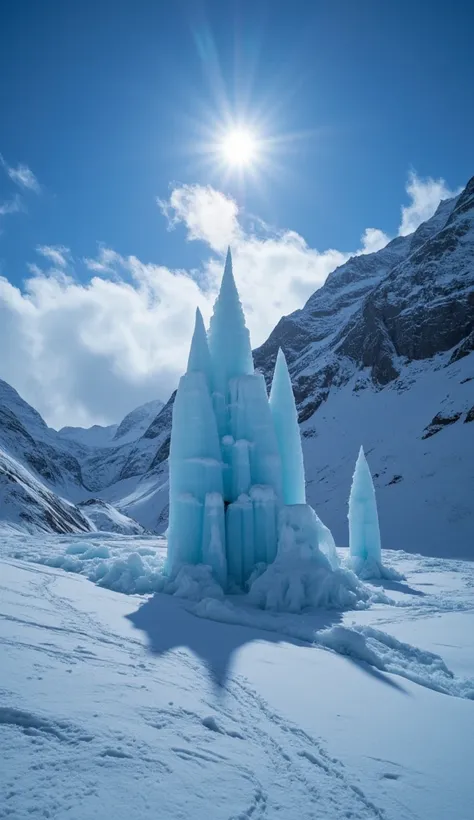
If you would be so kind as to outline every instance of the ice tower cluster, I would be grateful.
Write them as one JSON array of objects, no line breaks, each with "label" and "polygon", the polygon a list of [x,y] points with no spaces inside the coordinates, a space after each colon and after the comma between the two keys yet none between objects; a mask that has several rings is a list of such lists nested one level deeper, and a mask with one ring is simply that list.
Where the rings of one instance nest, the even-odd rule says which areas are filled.
[{"label": "ice tower cluster", "polygon": [[169,463],[170,469],[170,506],[167,572],[174,575],[185,564],[208,564],[214,576],[224,588],[243,587],[258,563],[272,564],[277,554],[279,513],[284,505],[305,505],[305,481],[301,442],[291,382],[283,352],[279,351],[269,399],[263,374],[254,371],[250,339],[233,274],[231,253],[229,249],[221,286],[207,335],[200,311],[196,311],[196,320],[186,373],[181,377],[174,405]]}]

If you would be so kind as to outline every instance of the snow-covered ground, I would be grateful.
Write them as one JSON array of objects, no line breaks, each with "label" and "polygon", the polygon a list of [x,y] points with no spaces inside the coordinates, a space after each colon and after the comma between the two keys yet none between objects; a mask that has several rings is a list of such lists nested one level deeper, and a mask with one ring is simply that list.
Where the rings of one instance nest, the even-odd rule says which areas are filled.
[{"label": "snow-covered ground", "polygon": [[[389,820],[471,820],[474,801],[472,765],[474,751],[474,564],[395,553],[384,554],[384,561],[407,575],[407,582],[386,582],[386,602],[353,612],[322,611],[300,615],[277,614],[252,610],[242,597],[196,603],[159,593],[152,597],[122,594],[90,582],[89,577],[112,586],[133,576],[140,555],[142,576],[156,577],[165,554],[165,543],[152,538],[98,535],[30,537],[2,535],[0,570],[0,818],[64,818],[80,820],[111,816],[118,820],[162,818],[202,820],[385,818]],[[39,557],[69,570],[36,563]]]}]

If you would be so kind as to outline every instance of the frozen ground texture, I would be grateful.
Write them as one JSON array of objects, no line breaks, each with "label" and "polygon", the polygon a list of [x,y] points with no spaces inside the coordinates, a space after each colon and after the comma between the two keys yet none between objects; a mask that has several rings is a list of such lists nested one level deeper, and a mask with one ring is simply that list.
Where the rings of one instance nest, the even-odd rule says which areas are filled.
[{"label": "frozen ground texture", "polygon": [[[191,818],[195,820],[301,820],[349,818],[399,820],[471,820],[473,803],[474,705],[469,698],[474,671],[474,565],[467,563],[400,554],[383,554],[383,560],[407,576],[407,583],[387,582],[386,593],[397,605],[382,603],[346,614],[322,610],[300,616],[255,611],[236,596],[223,600],[208,598],[197,603],[161,593],[149,599],[104,589],[78,574],[30,562],[40,547],[37,537],[2,537],[0,568],[0,741],[2,750],[0,818],[49,818],[81,820],[103,816],[139,820]],[[83,574],[87,562],[129,561],[130,554],[158,567],[164,558],[164,545],[147,538],[91,535],[47,537],[41,545],[45,558],[66,553],[82,561]],[[89,557],[77,550],[86,549],[116,557]]]}]

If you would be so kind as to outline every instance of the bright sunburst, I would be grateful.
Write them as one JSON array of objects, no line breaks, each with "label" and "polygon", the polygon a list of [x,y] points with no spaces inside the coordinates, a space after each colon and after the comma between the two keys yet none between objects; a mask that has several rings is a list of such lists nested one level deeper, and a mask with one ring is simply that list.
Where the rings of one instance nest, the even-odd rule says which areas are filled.
[{"label": "bright sunburst", "polygon": [[248,166],[255,162],[258,152],[257,140],[250,131],[242,128],[230,130],[223,138],[220,148],[223,158],[227,165],[232,166],[243,167]]}]

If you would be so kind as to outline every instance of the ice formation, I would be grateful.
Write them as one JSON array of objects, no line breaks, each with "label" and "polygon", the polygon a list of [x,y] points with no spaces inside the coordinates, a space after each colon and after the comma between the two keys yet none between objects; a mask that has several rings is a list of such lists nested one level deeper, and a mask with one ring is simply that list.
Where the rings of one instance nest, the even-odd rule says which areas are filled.
[{"label": "ice formation", "polygon": [[[201,314],[198,310],[186,374],[181,378],[174,405],[170,451],[170,511],[166,570],[171,579],[182,576],[185,566],[206,565],[215,581],[225,590],[243,589],[251,585],[253,599],[273,605],[264,590],[266,579],[279,576],[276,608],[297,609],[309,604],[346,605],[354,601],[354,590],[343,579],[331,534],[306,503],[303,457],[296,408],[284,352],[279,351],[269,400],[263,375],[254,371],[249,333],[233,276],[231,251],[227,255],[221,288],[215,304],[207,336]],[[289,559],[296,562],[296,572],[289,577]],[[265,567],[274,568],[271,575],[265,575]]]},{"label": "ice formation", "polygon": [[354,608],[365,604],[370,595],[352,572],[336,568],[335,549],[331,533],[320,520],[314,510],[307,504],[283,505],[279,514],[279,539],[276,560],[250,583],[249,601],[264,609],[297,613],[307,608]]},{"label": "ice formation", "polygon": [[380,530],[374,484],[364,451],[361,445],[355,467],[349,499],[349,534],[350,554],[349,565],[359,576],[365,579],[374,578],[386,578],[399,579],[401,575],[382,565]]},{"label": "ice formation", "polygon": [[282,464],[283,490],[283,502],[288,505],[305,504],[306,500],[304,464],[298,420],[291,381],[283,351],[279,349],[276,362],[270,395],[270,406],[275,427]]},{"label": "ice formation", "polygon": [[377,562],[381,563],[381,546],[378,516],[374,485],[368,464],[361,445],[355,468],[349,500],[349,530],[350,552],[351,557],[363,560],[371,559]]}]

